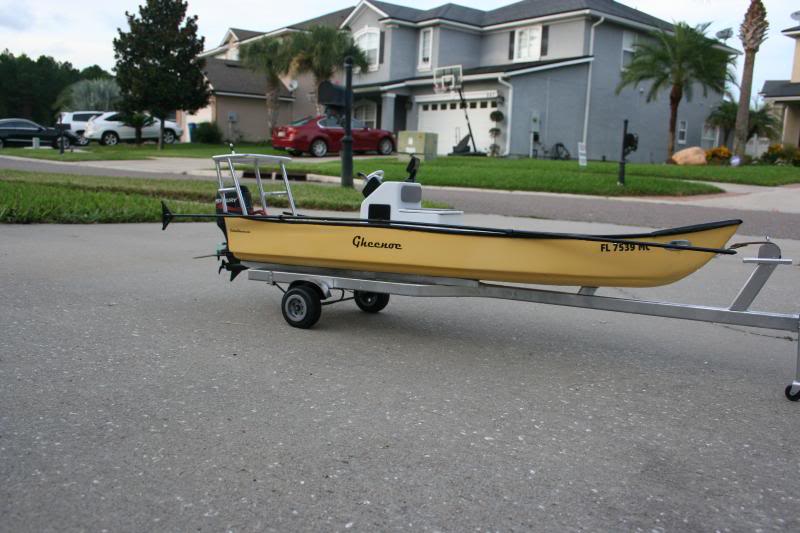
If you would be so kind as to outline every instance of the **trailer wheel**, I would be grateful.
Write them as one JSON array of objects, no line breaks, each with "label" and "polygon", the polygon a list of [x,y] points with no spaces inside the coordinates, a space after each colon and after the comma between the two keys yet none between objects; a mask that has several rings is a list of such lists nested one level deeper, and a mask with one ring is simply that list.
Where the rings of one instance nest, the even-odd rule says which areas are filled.
[{"label": "trailer wheel", "polygon": [[354,300],[358,307],[363,311],[369,313],[377,313],[384,309],[389,304],[390,295],[388,294],[375,293],[362,291],[354,291]]},{"label": "trailer wheel", "polygon": [[792,390],[794,388],[794,384],[791,384],[786,387],[785,392],[787,399],[791,401],[796,402],[800,400],[800,386],[797,391],[793,393]]},{"label": "trailer wheel", "polygon": [[281,305],[283,315],[288,324],[294,327],[302,329],[307,329],[312,327],[317,323],[321,316],[321,301],[317,291],[310,287],[303,285],[298,285],[288,290],[283,296]]}]

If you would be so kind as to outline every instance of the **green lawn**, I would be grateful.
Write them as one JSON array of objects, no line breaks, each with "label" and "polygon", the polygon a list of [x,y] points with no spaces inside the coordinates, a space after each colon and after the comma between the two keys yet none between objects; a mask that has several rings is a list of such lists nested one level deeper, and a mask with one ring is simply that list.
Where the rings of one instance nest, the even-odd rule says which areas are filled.
[{"label": "green lawn", "polygon": [[[417,180],[426,185],[551,192],[606,196],[682,196],[719,193],[719,188],[709,184],[687,182],[676,179],[668,179],[652,174],[629,173],[626,187],[617,186],[616,165],[609,163],[593,163],[586,169],[580,170],[576,162],[530,160],[526,159],[512,160],[470,157],[444,157],[428,162],[423,162]],[[355,161],[355,170],[368,173],[378,169],[384,169],[387,179],[396,180],[405,179],[406,164],[392,159],[366,159]],[[295,159],[287,168],[292,172],[305,172],[335,176],[340,174],[340,162],[310,164]]]},{"label": "green lawn", "polygon": [[[172,180],[101,177],[5,170],[0,170],[0,223],[85,223],[152,222],[159,221],[161,216],[160,200],[165,199],[175,213],[212,213],[217,184],[213,181]],[[294,183],[291,188],[298,208],[349,211],[359,210],[363,198],[357,190],[318,184]],[[274,214],[281,211],[289,205],[284,197],[269,198]],[[270,183],[264,187],[270,190],[282,190],[282,185]],[[426,203],[427,207],[446,207],[443,203]],[[250,189],[257,197],[255,184],[251,182]]]},{"label": "green lawn", "polygon": [[[165,146],[164,150],[158,151],[156,143],[147,143],[140,146],[133,144],[121,144],[113,147],[100,145],[93,143],[86,147],[76,147],[74,152],[67,151],[62,156],[58,150],[50,149],[35,150],[24,148],[5,148],[0,151],[0,155],[24,157],[47,160],[72,161],[125,160],[147,159],[154,157],[185,157],[209,159],[213,156],[231,152],[229,146],[225,144],[218,144],[182,143]],[[273,149],[267,144],[243,144],[235,144],[235,150],[239,153],[251,153],[285,155],[284,153]]]}]

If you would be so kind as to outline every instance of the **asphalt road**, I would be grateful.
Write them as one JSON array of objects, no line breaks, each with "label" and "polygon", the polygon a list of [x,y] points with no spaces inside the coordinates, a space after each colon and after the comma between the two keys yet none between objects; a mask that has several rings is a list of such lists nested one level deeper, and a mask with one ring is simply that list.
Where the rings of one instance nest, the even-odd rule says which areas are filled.
[{"label": "asphalt road", "polygon": [[[469,531],[735,531],[800,530],[797,439],[800,405],[786,401],[782,392],[794,369],[794,344],[781,333],[501,301],[395,298],[380,315],[364,315],[350,302],[325,308],[319,327],[305,332],[288,327],[279,314],[280,291],[242,278],[232,284],[216,274],[215,261],[190,259],[213,249],[222,236],[211,224],[175,224],[166,232],[153,224],[116,226],[3,226],[0,236],[0,531]],[[607,295],[635,293],[712,304],[728,303],[749,271],[737,258],[720,257],[683,283],[653,291],[600,291]],[[758,304],[771,310],[796,312],[800,296],[797,267],[782,267]],[[787,256],[800,257],[800,241],[782,241]],[[553,230],[584,231],[586,225],[549,223]]]},{"label": "asphalt road", "polygon": [[[425,191],[425,198],[444,202],[469,213],[500,214],[510,216],[632,225],[653,228],[662,228],[706,222],[716,220],[743,219],[742,231],[746,234],[777,238],[800,239],[800,214],[782,213],[767,211],[742,210],[630,201],[623,201],[599,197],[590,199],[565,195],[537,195],[502,192],[470,191],[451,189],[429,189]],[[0,168],[102,176],[151,178],[155,176],[172,179],[208,179],[212,178],[178,174],[156,174],[131,170],[107,169],[77,164],[67,165],[0,157]]]}]

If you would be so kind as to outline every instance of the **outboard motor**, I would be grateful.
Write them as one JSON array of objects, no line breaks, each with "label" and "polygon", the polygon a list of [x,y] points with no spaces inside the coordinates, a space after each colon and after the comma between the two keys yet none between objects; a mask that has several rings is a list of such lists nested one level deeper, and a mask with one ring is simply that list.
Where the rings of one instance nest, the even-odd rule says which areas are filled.
[{"label": "outboard motor", "polygon": [[[243,214],[238,195],[235,190],[224,191],[224,196],[220,193],[218,193],[215,204],[217,214],[225,214],[223,207],[223,200],[227,205],[227,214]],[[240,186],[245,205],[248,214],[252,214],[252,198],[249,190],[245,185]],[[225,235],[226,234],[225,217],[217,217],[217,224]]]}]

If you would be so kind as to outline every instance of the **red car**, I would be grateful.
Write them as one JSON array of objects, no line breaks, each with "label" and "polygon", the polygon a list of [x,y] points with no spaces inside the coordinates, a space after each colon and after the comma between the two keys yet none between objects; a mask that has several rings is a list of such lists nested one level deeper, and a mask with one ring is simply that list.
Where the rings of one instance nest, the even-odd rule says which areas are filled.
[{"label": "red car", "polygon": [[[338,152],[341,148],[341,142],[344,132],[342,121],[339,117],[322,115],[315,117],[307,117],[294,122],[286,126],[274,128],[272,136],[272,143],[273,147],[287,150],[291,155],[298,155],[307,152],[316,157],[323,157],[332,152]],[[390,155],[395,147],[395,140],[392,132],[380,129],[369,128],[359,120],[352,119],[353,151],[358,152],[376,151],[383,155]]]}]

